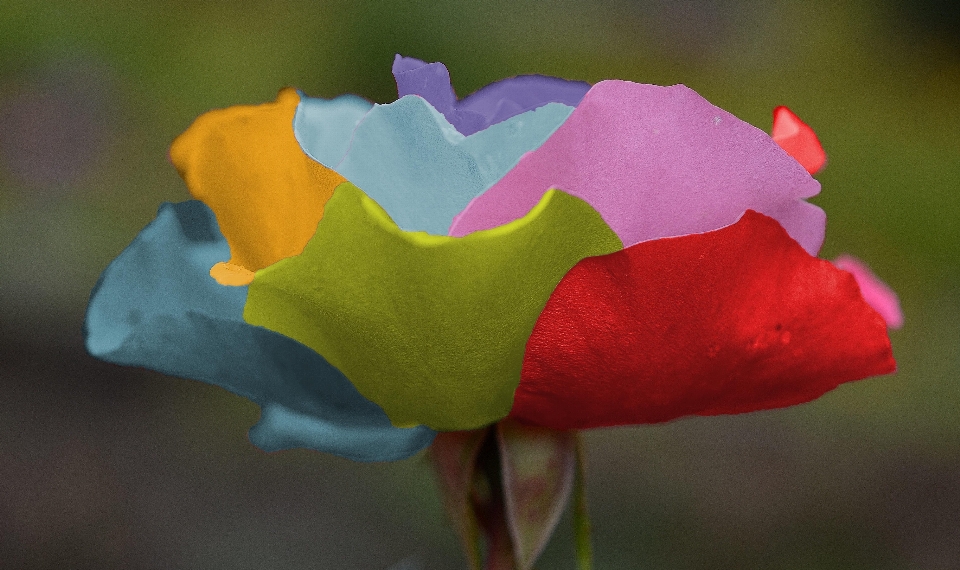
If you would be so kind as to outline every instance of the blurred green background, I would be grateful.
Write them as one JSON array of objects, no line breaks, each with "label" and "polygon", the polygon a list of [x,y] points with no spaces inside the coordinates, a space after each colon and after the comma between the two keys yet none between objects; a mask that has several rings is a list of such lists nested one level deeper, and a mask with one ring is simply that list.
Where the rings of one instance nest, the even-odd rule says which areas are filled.
[{"label": "blurred green background", "polygon": [[[100,272],[153,216],[160,202],[189,198],[166,156],[168,143],[199,114],[214,107],[270,101],[285,84],[325,98],[349,91],[383,103],[396,96],[390,68],[395,53],[446,63],[461,97],[505,75],[540,73],[592,81],[613,77],[657,84],[687,83],[712,102],[767,131],[773,106],[785,103],[816,129],[831,159],[815,200],[830,216],[824,258],[847,252],[860,256],[899,292],[908,324],[891,335],[900,370],[893,376],[846,385],[808,406],[741,416],[681,420],[666,425],[593,432],[587,435],[597,569],[960,569],[960,33],[960,9],[952,2],[895,0],[852,2],[765,0],[460,0],[438,4],[364,1],[5,0],[0,6],[0,566],[5,568],[364,569],[462,569],[456,538],[444,521],[428,467],[422,457],[390,465],[361,465],[311,452],[261,453],[245,437],[259,413],[254,405],[214,387],[97,362],[83,353],[80,329],[86,299]],[[538,567],[573,569],[570,524],[565,520]]]}]

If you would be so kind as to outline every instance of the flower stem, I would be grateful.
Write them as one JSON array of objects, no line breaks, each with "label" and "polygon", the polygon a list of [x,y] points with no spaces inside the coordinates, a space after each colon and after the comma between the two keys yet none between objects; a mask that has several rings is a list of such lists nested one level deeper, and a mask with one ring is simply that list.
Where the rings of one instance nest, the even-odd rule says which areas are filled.
[{"label": "flower stem", "polygon": [[592,570],[592,557],[593,551],[591,541],[591,525],[586,497],[585,480],[585,471],[584,446],[582,437],[578,432],[576,450],[576,471],[573,492],[574,497],[573,516],[577,565],[578,570]]}]

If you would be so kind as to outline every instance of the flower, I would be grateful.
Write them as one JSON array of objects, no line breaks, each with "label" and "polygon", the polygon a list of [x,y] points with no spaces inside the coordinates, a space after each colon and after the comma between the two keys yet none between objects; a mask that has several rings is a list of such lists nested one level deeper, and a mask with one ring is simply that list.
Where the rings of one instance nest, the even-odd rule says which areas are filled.
[{"label": "flower", "polygon": [[250,440],[267,450],[304,446],[363,461],[404,458],[428,445],[436,432],[476,429],[506,418],[561,430],[665,421],[686,415],[738,413],[808,402],[844,382],[894,371],[885,321],[860,293],[863,279],[815,257],[824,236],[825,214],[803,199],[819,193],[816,136],[794,114],[777,109],[773,138],[710,104],[690,89],[608,81],[594,85],[538,76],[523,76],[498,82],[458,102],[444,65],[397,56],[393,68],[401,98],[389,105],[375,105],[351,95],[323,101],[284,89],[274,103],[214,111],[200,117],[171,147],[171,158],[197,201],[162,206],[156,220],[106,269],[91,298],[86,325],[88,350],[97,357],[217,384],[257,402],[264,409]]}]

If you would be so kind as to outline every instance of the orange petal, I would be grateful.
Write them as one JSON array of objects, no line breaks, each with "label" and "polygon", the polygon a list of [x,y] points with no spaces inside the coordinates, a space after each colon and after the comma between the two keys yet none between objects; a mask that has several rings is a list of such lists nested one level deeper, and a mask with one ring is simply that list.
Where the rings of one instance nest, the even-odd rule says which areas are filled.
[{"label": "orange petal", "polygon": [[231,258],[228,264],[218,264],[210,274],[223,285],[242,285],[250,282],[254,272],[287,257],[298,255],[315,232],[325,204],[336,186],[345,180],[342,176],[311,159],[303,151],[294,136],[293,121],[300,98],[295,89],[287,88],[279,93],[276,102],[253,106],[237,106],[205,113],[174,141],[170,150],[170,157],[193,196],[208,205],[215,213],[221,230],[230,246]]},{"label": "orange petal", "polygon": [[241,266],[227,262],[217,262],[209,271],[210,276],[214,278],[219,284],[230,286],[242,286],[250,284],[253,281],[255,273]]}]

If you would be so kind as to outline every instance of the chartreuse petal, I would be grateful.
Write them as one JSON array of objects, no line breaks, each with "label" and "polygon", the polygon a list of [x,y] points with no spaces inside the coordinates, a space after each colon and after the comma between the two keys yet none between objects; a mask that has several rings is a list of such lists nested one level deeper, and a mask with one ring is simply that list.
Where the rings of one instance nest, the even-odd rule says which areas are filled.
[{"label": "chartreuse petal", "polygon": [[287,337],[246,323],[242,317],[248,287],[224,287],[208,277],[209,266],[228,257],[229,250],[211,211],[197,200],[178,204],[163,204],[156,218],[104,271],[89,302],[84,330],[87,349],[95,357],[118,364],[138,366],[213,384],[258,403],[262,409],[260,421],[249,431],[252,443],[267,451],[304,447],[359,461],[385,461],[405,458],[431,444],[435,433],[424,427],[396,429],[380,407],[361,396],[347,378],[315,352]]},{"label": "chartreuse petal", "polygon": [[445,431],[474,429],[500,420],[509,413],[518,381],[526,342],[545,303],[562,276],[582,258],[610,253],[623,247],[618,237],[586,202],[557,190],[550,190],[526,216],[503,226],[457,238],[402,231],[379,205],[351,183],[344,183],[337,189],[315,234],[300,256],[286,259],[258,272],[250,287],[244,314],[246,321],[282,333],[316,350],[347,376],[364,396],[381,406],[395,426],[423,425]]},{"label": "chartreuse petal", "polygon": [[221,230],[230,246],[231,258],[227,264],[219,263],[210,274],[224,285],[243,285],[252,280],[252,272],[272,264],[281,259],[299,254],[314,232],[323,214],[323,206],[344,178],[306,155],[294,136],[293,123],[300,99],[296,91],[288,88],[281,91],[275,102],[254,106],[237,106],[209,112],[199,117],[171,146],[170,156],[193,196],[208,205],[215,213]]}]

